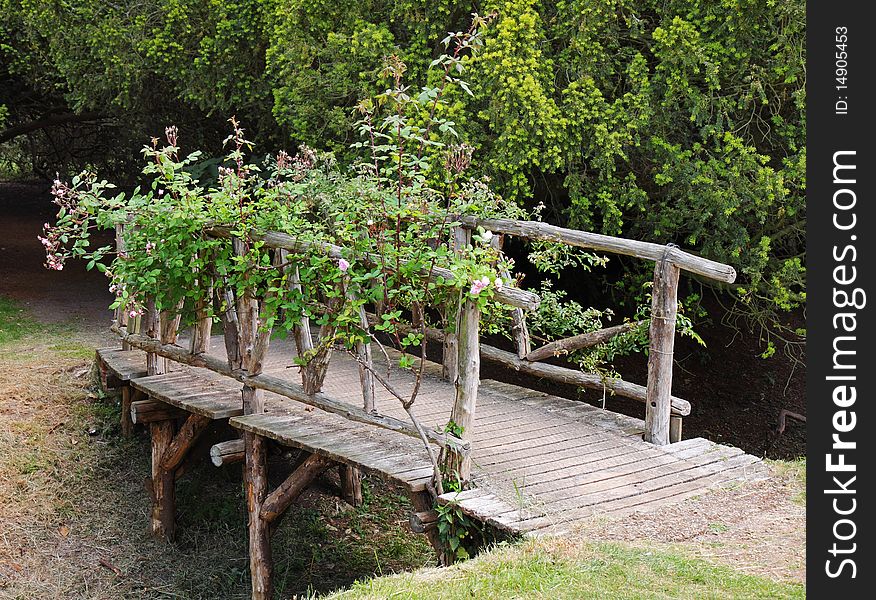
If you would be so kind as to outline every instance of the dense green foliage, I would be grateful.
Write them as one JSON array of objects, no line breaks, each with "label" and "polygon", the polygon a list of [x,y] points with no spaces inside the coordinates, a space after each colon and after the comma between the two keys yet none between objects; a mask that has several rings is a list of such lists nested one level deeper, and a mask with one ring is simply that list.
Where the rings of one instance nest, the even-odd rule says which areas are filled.
[{"label": "dense green foliage", "polygon": [[471,94],[458,87],[449,90],[439,116],[452,122],[461,140],[474,147],[472,169],[492,178],[492,187],[509,200],[547,204],[546,219],[575,227],[659,242],[674,242],[735,266],[741,275],[734,294],[754,317],[804,302],[805,6],[801,0],[666,0],[504,0],[473,4],[418,0],[341,2],[321,0],[155,0],[132,2],[0,0],[0,55],[5,64],[0,77],[17,84],[0,93],[10,124],[29,117],[16,110],[22,93],[33,91],[64,100],[72,109],[106,111],[127,124],[117,139],[160,131],[155,124],[174,122],[195,145],[218,142],[218,124],[233,113],[260,139],[279,147],[292,142],[333,150],[343,162],[356,138],[357,100],[391,86],[382,70],[384,56],[395,53],[407,66],[407,80],[419,86],[435,84],[441,73],[429,74],[429,63],[440,54],[446,31],[466,30],[473,10],[496,13],[477,58],[465,55]]}]

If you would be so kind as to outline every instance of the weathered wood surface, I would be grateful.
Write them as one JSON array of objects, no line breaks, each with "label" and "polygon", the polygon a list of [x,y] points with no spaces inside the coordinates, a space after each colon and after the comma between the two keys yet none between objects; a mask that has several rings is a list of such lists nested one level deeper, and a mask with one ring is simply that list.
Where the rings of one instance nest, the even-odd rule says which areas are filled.
[{"label": "weathered wood surface", "polygon": [[[511,220],[507,219],[481,219],[473,217],[462,217],[462,223],[470,227],[481,226],[495,233],[505,233],[523,238],[559,242],[588,249],[630,256],[655,261],[660,261],[668,247],[660,244],[615,237],[583,231],[563,228],[540,222]],[[735,269],[728,265],[700,257],[674,247],[669,252],[670,262],[685,270],[722,282],[731,283],[735,281],[736,275]]]},{"label": "weathered wood surface", "polygon": [[102,384],[106,387],[118,387],[127,383],[131,378],[146,376],[146,363],[144,355],[140,352],[132,352],[115,348],[101,348],[96,350],[96,355],[102,375]]},{"label": "weathered wood surface", "polygon": [[[481,345],[481,354],[484,359],[499,363],[524,373],[538,377],[548,378],[552,380],[615,394],[625,397],[642,401],[646,400],[646,387],[622,380],[604,378],[596,374],[586,373],[571,369],[549,364],[535,363],[519,359],[512,353],[486,345]],[[674,414],[685,415],[690,414],[691,407],[689,402],[680,398],[668,396],[671,410]]]},{"label": "weathered wood surface", "polygon": [[670,441],[671,392],[674,358],[675,326],[678,306],[677,293],[680,272],[678,267],[670,262],[667,253],[666,257],[655,265],[652,293],[651,321],[649,331],[649,349],[646,397],[645,440],[657,445],[668,445]]},{"label": "weathered wood surface", "polygon": [[540,361],[557,356],[565,355],[576,350],[592,347],[608,341],[618,335],[634,329],[639,323],[635,321],[623,324],[554,341],[529,352],[521,357],[531,362]]},{"label": "weathered wood surface", "polygon": [[322,412],[313,411],[306,414],[258,415],[248,415],[232,418],[229,424],[246,432],[273,439],[285,445],[301,449],[351,467],[358,468],[376,475],[397,480],[413,491],[422,491],[431,474],[431,464],[424,448],[414,439],[357,423],[347,421],[340,417]]},{"label": "weathered wood surface", "polygon": [[[154,354],[163,356],[187,365],[203,368],[247,384],[254,388],[272,392],[281,396],[343,416],[348,419],[399,432],[414,437],[419,437],[419,432],[404,418],[392,417],[385,414],[369,414],[357,406],[342,402],[324,393],[307,394],[301,385],[267,373],[251,376],[240,370],[229,367],[226,360],[212,355],[194,355],[181,347],[173,345],[163,345],[158,341],[142,335],[128,333],[123,329],[113,326],[113,330],[133,346]],[[426,430],[429,439],[443,445],[453,445],[464,452],[468,449],[465,443],[452,436],[431,430]],[[286,376],[291,362],[291,358],[284,361],[282,372]]]},{"label": "weathered wood surface", "polygon": [[239,383],[231,379],[200,370],[196,372],[189,368],[180,368],[170,373],[159,375],[136,378],[131,380],[131,386],[154,399],[184,411],[203,416],[211,420],[217,420],[243,414],[243,407],[241,397],[241,387]]},{"label": "weathered wood surface", "polygon": [[244,460],[245,444],[243,439],[236,439],[218,443],[213,445],[210,450],[211,461],[215,466],[219,467],[240,462]]},{"label": "weathered wood surface", "polygon": [[[608,379],[596,374],[583,372],[573,369],[550,364],[536,363],[520,358],[515,354],[486,344],[479,344],[481,359],[491,362],[537,377],[605,392],[640,401],[645,403],[647,391],[645,386],[618,379]],[[672,414],[685,416],[690,414],[691,407],[689,401],[672,396],[670,398]],[[426,328],[426,338],[436,341],[446,340],[446,334],[434,328]],[[373,315],[369,315],[369,321],[373,323],[377,317]],[[400,327],[399,331],[408,331],[408,328]]]},{"label": "weathered wood surface", "polygon": [[[634,511],[652,510],[729,482],[764,477],[765,466],[756,458],[699,438],[659,447],[643,442],[644,421],[586,404],[491,380],[481,380],[479,386],[472,441],[472,479],[478,487],[460,506],[477,518],[510,531],[541,533],[561,532],[596,514],[622,515]],[[433,470],[422,444],[415,438],[343,418],[266,391],[264,414],[232,417],[232,426],[323,457],[335,462],[400,482],[422,501],[420,511],[429,510],[425,490]],[[456,397],[452,384],[441,379],[441,364],[426,363],[426,375],[415,408],[425,428],[445,425]],[[362,399],[357,362],[346,354],[336,352],[323,385],[324,393],[342,405],[361,406]],[[291,369],[294,342],[275,340],[264,362],[265,375],[295,379],[298,375]],[[374,390],[381,417],[403,419],[407,417],[399,402],[378,384]],[[414,379],[396,371],[391,378],[399,390],[410,391]],[[225,379],[202,369],[190,368],[184,378]],[[163,376],[166,385],[182,382],[176,370]],[[191,395],[204,382],[181,389],[180,397]],[[240,406],[240,384],[232,381],[234,401]],[[386,369],[382,353],[374,353],[379,368]],[[196,405],[198,396],[190,396]]]}]

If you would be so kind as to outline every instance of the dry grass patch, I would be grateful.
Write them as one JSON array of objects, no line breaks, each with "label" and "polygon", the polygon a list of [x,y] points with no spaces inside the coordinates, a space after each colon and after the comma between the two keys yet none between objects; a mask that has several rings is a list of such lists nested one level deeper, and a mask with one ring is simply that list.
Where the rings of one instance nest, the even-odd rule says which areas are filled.
[{"label": "dry grass patch", "polygon": [[[148,437],[142,432],[127,440],[119,436],[118,401],[90,391],[93,348],[102,343],[101,336],[41,324],[0,305],[0,329],[11,333],[0,344],[0,512],[0,599],[156,599],[160,598],[249,599],[249,577],[246,550],[246,522],[239,465],[217,470],[206,460],[196,464],[178,483],[178,539],[173,545],[153,540],[147,534],[148,499],[142,482],[149,471]],[[356,579],[420,567],[433,561],[433,554],[423,538],[409,532],[406,519],[411,509],[401,490],[366,481],[366,506],[354,510],[333,498],[331,480],[312,490],[288,513],[274,539],[277,586],[285,598],[295,594],[323,593],[348,586]],[[282,457],[275,457],[281,477]]]}]

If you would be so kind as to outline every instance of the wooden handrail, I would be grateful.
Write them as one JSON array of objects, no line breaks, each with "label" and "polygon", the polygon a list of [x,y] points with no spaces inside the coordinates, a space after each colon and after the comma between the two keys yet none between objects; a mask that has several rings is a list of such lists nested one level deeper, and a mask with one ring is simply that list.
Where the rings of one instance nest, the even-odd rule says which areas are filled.
[{"label": "wooden handrail", "polygon": [[[533,310],[537,308],[540,302],[539,296],[533,292],[509,286],[504,286],[500,289],[495,290],[495,299],[507,305],[528,310]],[[251,239],[263,242],[268,248],[283,249],[294,252],[299,252],[310,249],[316,244],[300,240],[290,235],[278,232],[266,232],[262,234],[253,235]],[[329,243],[318,243],[316,248],[335,260],[343,257],[342,247]],[[207,234],[220,238],[232,238],[230,227],[214,226],[207,230]],[[446,280],[454,278],[452,271],[436,266],[432,270],[432,281],[441,278]],[[376,256],[366,255],[362,258],[371,266],[380,264],[380,260]]]},{"label": "wooden handrail", "polygon": [[473,228],[480,226],[493,232],[502,233],[524,238],[556,242],[574,246],[655,261],[662,260],[668,253],[668,260],[680,268],[720,282],[731,283],[735,281],[736,275],[735,269],[728,265],[700,257],[675,247],[564,228],[540,222],[505,219],[483,219],[466,216],[459,219],[465,226]]},{"label": "wooden handrail", "polygon": [[[610,393],[642,402],[646,402],[646,387],[619,379],[608,379],[598,374],[582,372],[578,370],[550,364],[534,362],[519,358],[513,353],[485,344],[479,344],[479,351],[482,359],[535,377]],[[689,402],[681,398],[670,396],[671,414],[679,416],[688,416],[692,410]],[[428,339],[438,342],[443,341],[446,334],[438,329],[427,327],[424,334]],[[369,313],[368,318],[371,323],[379,322],[376,315]],[[404,333],[415,330],[407,327],[398,327]]]},{"label": "wooden handrail", "polygon": [[[311,395],[306,394],[302,386],[265,373],[250,377],[244,369],[231,369],[226,361],[214,356],[206,354],[196,355],[175,344],[163,344],[157,339],[144,335],[128,333],[125,329],[115,324],[110,329],[132,346],[186,365],[204,368],[232,378],[253,388],[269,391],[320,409],[340,415],[351,420],[373,425],[415,437],[420,437],[415,427],[403,421],[387,415],[369,413],[358,407],[337,400],[321,392]],[[428,438],[442,446],[452,446],[456,452],[466,455],[470,451],[471,444],[453,436],[428,429],[425,432]]]}]

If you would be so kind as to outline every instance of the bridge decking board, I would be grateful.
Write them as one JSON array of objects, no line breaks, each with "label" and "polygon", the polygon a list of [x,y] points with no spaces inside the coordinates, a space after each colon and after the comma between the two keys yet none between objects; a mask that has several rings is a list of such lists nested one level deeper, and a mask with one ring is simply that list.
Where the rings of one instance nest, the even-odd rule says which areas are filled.
[{"label": "bridge decking board", "polygon": [[[445,494],[440,501],[455,501],[471,516],[505,530],[537,534],[565,532],[597,514],[621,515],[640,510],[651,510],[702,493],[712,487],[765,477],[766,468],[760,460],[737,449],[697,438],[658,448],[641,440],[644,421],[583,403],[493,380],[481,380],[472,449],[473,479],[479,487],[459,495]],[[266,391],[266,414],[242,415],[240,383],[203,369],[176,365],[165,375],[145,377],[145,354],[135,350],[100,349],[97,355],[111,374],[152,397],[187,411],[214,419],[229,419],[232,426],[270,438],[281,444],[323,454],[332,459],[399,482],[416,492],[423,490],[433,471],[427,452],[418,438],[351,421]],[[427,362],[424,379],[414,409],[424,428],[443,424],[449,416],[455,393],[453,385],[438,378],[440,366]],[[337,351],[332,359],[323,390],[329,397],[361,407],[358,367],[350,356]],[[298,382],[299,374],[293,367],[294,345],[290,340],[277,340],[272,343],[263,371]],[[408,419],[399,401],[378,384],[375,391],[378,411],[389,416]],[[413,376],[394,370],[392,384],[405,393],[412,389]],[[220,337],[213,340],[211,353],[221,357],[225,350]],[[382,352],[374,355],[384,365]],[[399,355],[390,349],[391,360]]]}]

